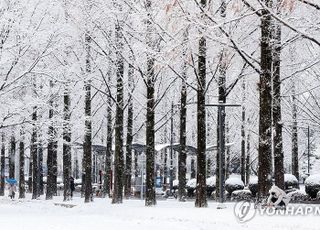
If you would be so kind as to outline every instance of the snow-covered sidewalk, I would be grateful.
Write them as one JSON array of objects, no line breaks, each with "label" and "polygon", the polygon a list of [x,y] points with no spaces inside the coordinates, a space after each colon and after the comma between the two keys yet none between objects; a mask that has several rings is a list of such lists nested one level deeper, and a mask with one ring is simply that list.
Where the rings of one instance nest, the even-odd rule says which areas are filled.
[{"label": "snow-covered sidewalk", "polygon": [[55,197],[54,201],[36,200],[32,200],[28,199],[11,201],[6,197],[0,197],[0,223],[1,229],[44,230],[87,230],[91,229],[122,230],[126,229],[135,230],[201,230],[233,230],[237,229],[270,230],[307,230],[311,229],[318,230],[320,225],[320,216],[261,216],[257,215],[250,221],[240,225],[234,215],[234,203],[226,203],[226,209],[217,209],[217,203],[213,202],[209,202],[209,208],[194,208],[194,202],[189,202],[181,203],[175,200],[170,200],[158,201],[157,207],[145,207],[143,201],[137,200],[125,200],[123,204],[112,205],[109,199],[100,199],[96,198],[93,203],[84,204],[83,199],[76,197],[73,201],[65,203],[75,204],[76,206],[72,208],[67,208],[59,206],[55,206],[54,203],[63,203],[61,197]]}]

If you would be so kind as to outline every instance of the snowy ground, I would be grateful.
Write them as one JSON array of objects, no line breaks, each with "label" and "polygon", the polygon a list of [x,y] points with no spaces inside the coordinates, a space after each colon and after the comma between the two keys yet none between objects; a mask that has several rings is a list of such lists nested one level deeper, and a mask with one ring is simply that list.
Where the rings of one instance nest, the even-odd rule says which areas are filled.
[{"label": "snowy ground", "polygon": [[175,200],[166,200],[158,201],[157,207],[144,207],[143,201],[137,200],[129,200],[119,205],[112,205],[109,199],[102,199],[96,198],[93,203],[88,204],[84,204],[82,199],[77,197],[69,203],[77,205],[72,208],[67,208],[59,206],[55,206],[54,203],[61,203],[61,197],[55,197],[54,201],[36,200],[32,200],[28,199],[11,201],[6,197],[0,197],[0,223],[1,229],[45,230],[62,230],[66,229],[70,230],[95,229],[118,230],[122,229],[139,230],[161,230],[166,229],[183,230],[208,230],[216,229],[220,230],[251,229],[257,230],[274,229],[284,230],[288,229],[307,230],[311,229],[318,230],[320,222],[320,216],[311,215],[302,217],[282,216],[261,216],[257,215],[249,222],[242,224],[238,222],[234,215],[234,203],[226,203],[227,209],[217,209],[217,203],[213,202],[209,202],[209,208],[194,208],[194,202],[189,202],[181,203]]}]

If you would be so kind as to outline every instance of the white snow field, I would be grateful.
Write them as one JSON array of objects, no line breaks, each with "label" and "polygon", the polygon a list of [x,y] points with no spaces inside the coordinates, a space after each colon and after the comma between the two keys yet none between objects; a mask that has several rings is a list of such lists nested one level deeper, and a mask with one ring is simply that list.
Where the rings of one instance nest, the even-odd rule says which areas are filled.
[{"label": "white snow field", "polygon": [[[42,198],[38,200],[25,199],[12,201],[6,197],[0,197],[0,229],[39,230],[90,230],[94,229],[117,230],[172,230],[237,230],[241,229],[264,230],[318,230],[320,227],[320,216],[309,215],[307,216],[265,216],[257,215],[250,221],[242,224],[238,222],[234,215],[234,203],[226,203],[226,209],[217,209],[217,203],[213,202],[209,202],[209,208],[194,208],[194,202],[187,202],[181,203],[175,200],[165,200],[159,201],[156,207],[145,207],[143,201],[139,200],[125,200],[123,204],[112,205],[109,199],[102,199],[96,198],[93,203],[84,204],[82,199],[78,197],[69,202],[61,202],[62,197],[57,197],[52,201],[46,201]],[[54,203],[76,204],[74,208],[68,208],[54,205]]]}]

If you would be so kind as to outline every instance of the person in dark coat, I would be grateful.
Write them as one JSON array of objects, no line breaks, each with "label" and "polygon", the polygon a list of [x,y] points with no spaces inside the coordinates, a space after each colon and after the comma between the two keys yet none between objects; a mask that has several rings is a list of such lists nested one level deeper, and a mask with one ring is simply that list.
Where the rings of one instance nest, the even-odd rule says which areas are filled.
[{"label": "person in dark coat", "polygon": [[70,177],[70,184],[71,198],[73,197],[73,192],[75,191],[75,187],[74,178],[72,177]]}]

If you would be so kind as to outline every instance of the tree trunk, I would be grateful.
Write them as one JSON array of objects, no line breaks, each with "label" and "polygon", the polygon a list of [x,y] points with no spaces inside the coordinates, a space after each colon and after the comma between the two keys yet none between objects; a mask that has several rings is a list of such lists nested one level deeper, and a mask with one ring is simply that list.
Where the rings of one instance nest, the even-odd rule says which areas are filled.
[{"label": "tree trunk", "polygon": [[[107,143],[105,161],[105,166],[104,185],[104,196],[108,195],[109,197],[111,194],[110,187],[112,182],[111,171],[112,171],[111,167],[112,163],[112,111],[111,96],[108,96],[107,109]],[[111,82],[111,74],[109,74],[109,82]]]},{"label": "tree trunk", "polygon": [[154,129],[155,121],[154,104],[155,106],[154,97],[154,59],[149,56],[148,59],[147,87],[147,105],[146,128],[146,191],[145,206],[151,206],[156,204],[155,195],[154,181],[154,177],[155,149],[155,133]]},{"label": "tree trunk", "polygon": [[247,148],[246,163],[246,185],[248,185],[250,181],[250,176],[251,172],[250,167],[251,169],[250,165],[251,167],[250,150],[250,133],[248,133],[247,138]]},{"label": "tree trunk", "polygon": [[297,111],[297,107],[296,96],[295,83],[296,82],[292,81],[292,118],[293,122],[292,127],[292,173],[298,180],[299,178],[299,166],[298,147],[298,132]]},{"label": "tree trunk", "polygon": [[[127,123],[127,127],[126,148],[126,163],[125,190],[125,197],[128,199],[131,195],[131,185],[132,165],[132,151],[133,131],[133,106],[132,97],[133,96],[129,95],[128,108]],[[131,94],[133,93],[133,89],[132,91],[133,86],[134,68],[130,63],[129,65],[128,73],[129,89]]]},{"label": "tree trunk", "polygon": [[[178,176],[179,186],[178,191],[179,201],[185,201],[186,193],[186,181],[187,165],[186,161],[187,157],[186,136],[187,112],[187,87],[186,83],[187,71],[187,56],[186,52],[187,52],[186,48],[184,48],[183,52],[183,56],[184,62],[183,60],[182,75],[183,79],[182,80],[181,94],[180,103],[180,147],[178,167],[179,173],[178,171]],[[187,28],[184,34],[184,40],[185,46],[188,39],[188,33]]]},{"label": "tree trunk", "polygon": [[[151,206],[156,205],[155,188],[154,183],[155,185],[155,132],[154,128],[155,124],[155,100],[154,96],[155,90],[155,77],[154,68],[155,60],[153,54],[147,53],[147,74],[146,78],[147,92],[147,101],[146,124],[146,187],[145,206]],[[147,30],[148,34],[147,39],[147,44],[150,49],[154,49],[154,42],[151,36],[153,31],[151,17],[151,0],[146,0],[146,8],[148,13],[147,26]]]},{"label": "tree trunk", "polygon": [[38,148],[38,190],[38,196],[42,195],[44,194],[44,190],[43,175],[43,146],[41,142],[40,141]]},{"label": "tree trunk", "polygon": [[[197,104],[197,129],[198,133],[197,144],[197,183],[196,196],[195,207],[207,207],[206,186],[206,114],[205,101],[206,79],[206,37],[201,37],[199,41],[199,46],[198,69]],[[206,6],[206,0],[201,0],[201,5],[204,9]]]},{"label": "tree trunk", "polygon": [[25,131],[21,130],[20,135],[19,152],[19,199],[21,199],[25,198],[25,181],[24,172],[25,162],[25,158],[24,153],[25,155],[24,148],[25,148],[24,143],[24,132]]},{"label": "tree trunk", "polygon": [[[113,132],[112,117],[112,100],[111,95],[108,95],[107,100],[107,109],[106,114],[107,112],[107,132],[106,143],[105,164],[105,170],[104,179],[103,190],[103,194],[104,198],[106,196],[111,197],[111,193],[112,179],[111,175],[112,171],[112,136]],[[108,82],[112,82],[112,63],[110,60],[108,64],[109,66],[107,74],[108,78]],[[109,31],[109,35],[111,36],[112,31]],[[111,57],[111,50],[109,50],[109,54]]]},{"label": "tree trunk", "polygon": [[67,201],[71,199],[70,181],[71,173],[71,135],[70,118],[71,114],[70,113],[70,97],[69,90],[65,88],[64,97],[64,113],[63,134],[63,175],[64,191],[63,195],[64,195],[63,201]]},{"label": "tree trunk", "polygon": [[0,196],[4,196],[5,186],[5,142],[4,133],[2,133],[2,138],[1,136],[2,141],[1,152],[1,163],[0,167],[1,165],[0,182]]},{"label": "tree trunk", "polygon": [[[225,175],[225,156],[224,152],[225,146],[225,107],[218,107],[217,124],[217,143],[218,149],[216,159],[216,198],[220,198],[220,180],[222,180],[222,190],[224,190],[225,182],[225,178],[220,178],[220,176]],[[226,60],[227,62],[226,51],[224,47],[220,52],[219,69],[218,94],[218,103],[226,103],[226,75],[227,65]],[[220,11],[220,16],[225,19],[226,16],[226,4],[225,0],[222,0]],[[221,160],[222,164],[222,168],[220,171],[220,153],[224,159]]]},{"label": "tree trunk", "polygon": [[[225,178],[228,179],[230,174],[230,147],[229,145],[226,149],[226,163],[225,172],[226,170],[225,174]],[[230,138],[229,138],[230,136],[229,125],[227,122],[226,129],[226,142],[228,143],[230,142]]]},{"label": "tree trunk", "polygon": [[135,177],[136,179],[139,175],[138,166],[138,153],[139,155],[138,151],[134,150],[134,163],[135,173]]},{"label": "tree trunk", "polygon": [[116,68],[117,86],[116,109],[115,132],[115,152],[114,163],[115,167],[114,168],[114,186],[112,203],[122,203],[123,197],[124,159],[123,144],[123,113],[124,115],[123,109],[124,105],[123,96],[123,82],[124,66],[124,62],[123,58],[121,54],[123,50],[123,37],[121,25],[117,22],[115,30],[116,30],[116,45],[117,49],[116,54]]},{"label": "tree trunk", "polygon": [[[54,114],[54,102],[53,95],[51,92],[51,95],[49,103],[50,108],[49,109],[49,115],[50,125],[48,130],[48,134],[49,138],[48,137],[47,156],[47,169],[48,171],[47,176],[46,197],[47,200],[52,199],[53,197],[56,193],[56,189],[57,185],[56,184],[57,159],[57,143],[56,138],[57,132],[54,126],[53,118]],[[50,89],[52,90],[53,86],[53,82],[51,80],[50,82]]]},{"label": "tree trunk", "polygon": [[32,193],[33,189],[32,188],[33,183],[32,178],[33,166],[32,159],[32,155],[31,155],[32,153],[30,152],[29,162],[29,166],[28,179],[28,192],[31,193]]},{"label": "tree trunk", "polygon": [[195,159],[191,159],[191,176],[190,174],[191,179],[192,179],[196,178],[196,174],[195,163]]},{"label": "tree trunk", "polygon": [[9,178],[15,178],[15,159],[16,145],[14,133],[11,137],[10,143],[10,147],[9,164]]},{"label": "tree trunk", "polygon": [[31,147],[30,151],[32,159],[32,199],[37,199],[39,194],[38,187],[39,189],[38,170],[38,153],[37,134],[37,128],[36,124],[37,120],[37,107],[34,107],[32,117],[33,125],[32,130],[31,143]]},{"label": "tree trunk", "polygon": [[274,156],[274,171],[275,183],[279,188],[284,189],[285,185],[284,184],[284,155],[283,150],[282,131],[282,127],[281,104],[281,87],[280,70],[281,58],[280,60],[281,50],[281,25],[277,22],[275,22],[274,34],[274,38],[273,61],[273,111],[272,109],[274,132],[273,142]]},{"label": "tree trunk", "polygon": [[[85,132],[83,148],[84,160],[84,172],[85,170],[84,183],[85,186],[84,191],[85,199],[85,203],[92,201],[92,137],[91,108],[91,80],[86,79],[85,84]],[[90,35],[87,31],[85,35],[86,57],[86,67],[87,79],[91,73],[90,51],[90,47],[91,39]]]},{"label": "tree trunk", "polygon": [[[258,189],[259,199],[262,199],[267,196],[272,183],[271,166],[272,157],[271,148],[271,131],[272,123],[271,106],[272,102],[271,97],[272,71],[272,47],[271,43],[272,35],[271,20],[271,16],[267,10],[262,10],[261,23],[261,59],[260,63],[261,67],[261,71],[259,87],[260,97],[260,102],[259,135],[259,143],[258,166],[259,167],[258,174]],[[271,7],[271,0],[265,0],[266,7]]]},{"label": "tree trunk", "polygon": [[241,174],[241,179],[245,184],[247,183],[245,175],[246,175],[245,164],[246,157],[246,153],[245,148],[246,148],[245,143],[246,134],[245,133],[246,112],[245,102],[246,98],[246,83],[244,78],[243,77],[242,86],[242,91],[243,89],[242,95],[243,93],[242,100],[242,114],[241,133],[241,159],[240,157],[241,163],[241,170],[240,168]]}]

